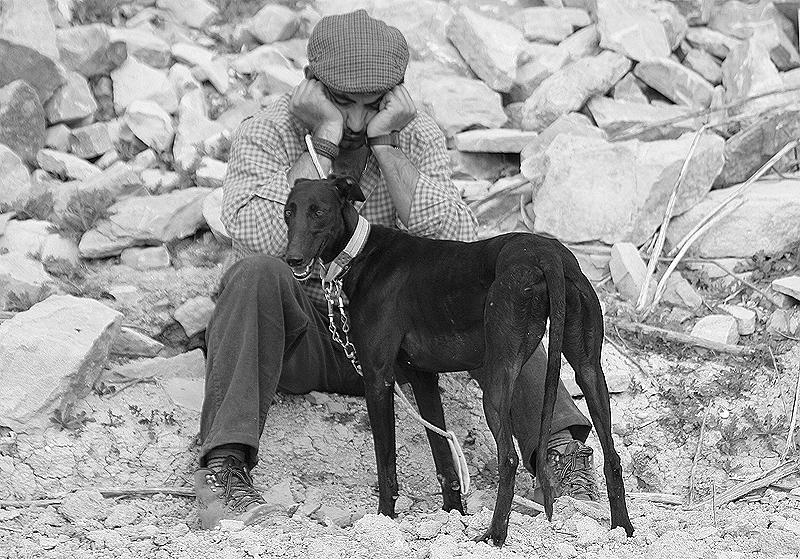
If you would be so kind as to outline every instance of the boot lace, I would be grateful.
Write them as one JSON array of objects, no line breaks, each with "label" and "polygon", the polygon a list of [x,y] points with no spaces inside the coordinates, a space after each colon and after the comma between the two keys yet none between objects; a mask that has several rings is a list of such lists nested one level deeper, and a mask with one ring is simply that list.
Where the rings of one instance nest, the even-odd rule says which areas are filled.
[{"label": "boot lace", "polygon": [[228,457],[225,462],[222,469],[214,474],[218,485],[224,488],[223,494],[227,504],[235,509],[244,511],[254,504],[266,503],[258,491],[254,488],[252,479],[247,470],[241,462],[232,457]]},{"label": "boot lace", "polygon": [[571,442],[563,453],[555,452],[551,453],[552,463],[552,470],[556,480],[561,489],[560,493],[577,499],[598,500],[594,471],[592,465],[592,458],[593,452],[591,448],[576,442]]}]

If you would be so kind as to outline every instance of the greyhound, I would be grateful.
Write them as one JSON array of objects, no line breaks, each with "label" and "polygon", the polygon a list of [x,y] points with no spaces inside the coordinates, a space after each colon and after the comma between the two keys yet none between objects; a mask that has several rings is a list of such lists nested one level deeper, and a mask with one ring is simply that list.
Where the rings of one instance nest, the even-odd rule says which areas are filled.
[{"label": "greyhound", "polygon": [[[585,396],[604,454],[604,468],[613,527],[622,526],[630,537],[633,532],[626,505],[620,461],[612,440],[609,395],[600,360],[604,325],[598,297],[571,252],[558,241],[530,233],[511,233],[476,242],[425,239],[395,229],[374,225],[367,229],[352,202],[365,200],[356,182],[348,176],[324,179],[297,179],[283,208],[289,236],[284,258],[298,280],[307,280],[316,261],[335,269],[347,298],[354,345],[363,370],[367,408],[375,445],[379,490],[379,514],[394,517],[397,484],[393,387],[396,378],[410,380],[422,417],[442,429],[446,428],[438,386],[438,372],[467,370],[482,388],[485,417],[497,445],[499,485],[491,524],[477,540],[502,545],[506,539],[518,458],[512,439],[511,398],[517,374],[543,338],[548,318],[550,323],[544,404],[534,471],[542,486],[547,519],[553,519],[553,484],[546,472],[546,452],[559,377],[562,351],[576,373],[576,379]],[[444,509],[463,511],[458,477],[444,437],[427,432],[442,490]],[[363,246],[352,249],[354,235],[360,236]]]}]

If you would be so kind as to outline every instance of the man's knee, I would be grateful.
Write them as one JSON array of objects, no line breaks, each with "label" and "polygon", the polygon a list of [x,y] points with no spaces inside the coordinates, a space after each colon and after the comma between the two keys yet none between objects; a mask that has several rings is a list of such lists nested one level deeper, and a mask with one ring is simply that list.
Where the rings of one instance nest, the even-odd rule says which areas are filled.
[{"label": "man's knee", "polygon": [[244,258],[234,264],[227,272],[221,282],[221,291],[232,288],[250,290],[254,295],[259,291],[265,289],[273,289],[283,283],[295,281],[288,265],[281,259],[267,255],[252,255]]}]

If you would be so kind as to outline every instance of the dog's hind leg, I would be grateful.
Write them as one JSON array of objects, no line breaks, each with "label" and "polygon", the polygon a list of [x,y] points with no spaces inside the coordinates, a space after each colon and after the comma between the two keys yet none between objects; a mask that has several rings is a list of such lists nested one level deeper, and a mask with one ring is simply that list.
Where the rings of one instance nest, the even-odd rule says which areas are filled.
[{"label": "dog's hind leg", "polygon": [[[425,429],[433,456],[438,479],[442,489],[443,505],[443,510],[447,511],[456,510],[464,515],[459,479],[449,446],[445,438],[427,429]],[[411,383],[420,414],[425,420],[446,431],[444,415],[438,384],[438,374],[400,368]]]},{"label": "dog's hind leg", "polygon": [[604,470],[611,512],[612,527],[622,526],[630,537],[634,531],[629,518],[625,497],[625,492],[620,459],[615,449],[612,437],[610,399],[606,382],[601,365],[601,350],[603,338],[603,323],[599,303],[593,293],[581,293],[576,286],[569,286],[567,290],[567,317],[563,348],[564,355],[576,373],[576,380],[584,395],[604,454]]},{"label": "dog's hind leg", "polygon": [[483,541],[491,539],[495,545],[502,545],[506,539],[510,512],[513,497],[515,476],[519,460],[513,441],[511,410],[512,394],[516,379],[523,364],[530,356],[541,338],[536,339],[531,334],[530,310],[537,293],[535,287],[539,278],[535,270],[524,266],[513,266],[505,269],[502,275],[497,277],[489,290],[485,310],[485,326],[486,348],[483,366],[472,374],[482,387],[484,411],[488,425],[496,441],[499,479],[495,509],[487,532],[476,540]]}]

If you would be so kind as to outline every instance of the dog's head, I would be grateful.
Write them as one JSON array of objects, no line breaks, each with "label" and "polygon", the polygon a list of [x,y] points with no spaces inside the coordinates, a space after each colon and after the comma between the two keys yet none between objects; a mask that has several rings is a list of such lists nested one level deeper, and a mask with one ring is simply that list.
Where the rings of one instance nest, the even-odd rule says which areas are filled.
[{"label": "dog's head", "polygon": [[284,218],[288,228],[285,259],[298,279],[307,279],[311,274],[314,261],[319,258],[326,263],[334,259],[347,243],[358,221],[358,214],[352,205],[352,201],[364,201],[364,196],[355,180],[348,176],[339,176],[326,179],[297,179],[288,197],[284,210]]}]

